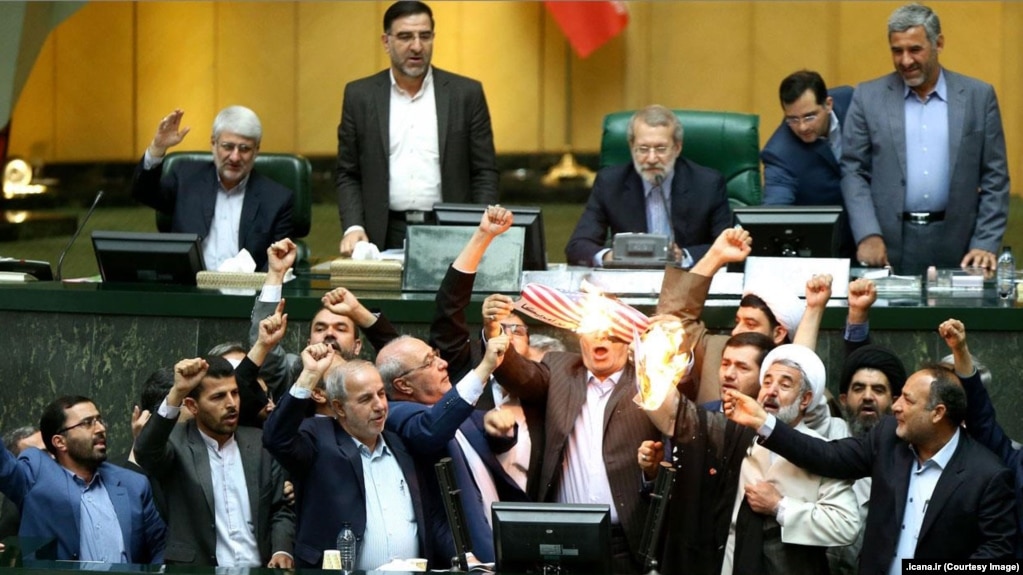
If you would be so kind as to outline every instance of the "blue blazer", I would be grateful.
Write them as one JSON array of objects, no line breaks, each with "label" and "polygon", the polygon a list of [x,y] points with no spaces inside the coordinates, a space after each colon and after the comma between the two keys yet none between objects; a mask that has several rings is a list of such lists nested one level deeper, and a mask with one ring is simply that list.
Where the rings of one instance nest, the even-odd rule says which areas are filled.
[{"label": "blue blazer", "polygon": [[[764,177],[765,185],[763,204],[768,205],[843,205],[839,159],[835,157],[828,142],[820,139],[809,145],[800,140],[783,121],[775,131],[762,150],[761,159],[764,165]],[[833,108],[840,125],[844,123],[854,89],[845,85],[828,91],[833,100]]]},{"label": "blue blazer", "polygon": [[[21,509],[22,515],[19,537],[57,539],[56,560],[80,560],[81,491],[69,472],[43,451],[35,448],[25,449],[17,459],[6,449],[0,448],[0,490]],[[119,522],[129,563],[163,563],[166,531],[164,523],[156,509],[148,479],[144,475],[104,462],[98,468]]]},{"label": "blue blazer", "polygon": [[[135,170],[131,192],[133,198],[172,217],[171,233],[196,233],[203,239],[209,234],[215,209],[218,180],[213,161],[177,164],[169,173],[163,174],[162,164],[150,170],[144,170],[141,160]],[[265,271],[267,267],[266,249],[275,241],[293,235],[292,216],[294,201],[294,192],[253,170],[247,183],[239,224],[239,248],[248,250],[259,270]]]},{"label": "blue blazer", "polygon": [[[464,453],[455,437],[456,430],[460,430],[487,467],[494,482],[501,501],[527,501],[526,495],[508,475],[492,451],[483,424],[483,413],[462,399],[454,387],[433,406],[406,401],[395,401],[391,403],[386,425],[388,429],[400,435],[405,441],[420,467],[431,497],[441,498],[434,466],[442,457],[449,456],[452,460],[452,466],[472,544],[472,550],[477,559],[483,562],[495,561],[492,529],[486,519],[488,513]],[[454,553],[453,540],[449,552]]]},{"label": "blue blazer", "polygon": [[[598,172],[585,209],[565,249],[568,264],[592,267],[593,257],[607,244],[609,237],[622,232],[647,233],[646,202],[642,180],[631,163],[604,168]],[[724,178],[718,171],[702,166],[679,156],[675,163],[671,192],[671,221],[675,242],[679,247],[687,250],[694,261],[701,259],[717,236],[726,228],[732,225],[733,216],[727,197]]]},{"label": "blue blazer", "polygon": [[[337,535],[343,522],[349,522],[358,539],[364,535],[366,526],[365,486],[361,456],[352,438],[332,417],[305,417],[310,410],[311,399],[297,399],[289,393],[284,393],[280,402],[265,423],[263,429],[263,445],[290,473],[295,486],[297,518],[294,548],[295,566],[319,568],[322,564],[323,550],[335,548]],[[385,430],[382,436],[398,462],[410,491],[418,528],[420,553],[435,565],[447,566],[450,559],[435,554],[431,538],[440,526],[436,513],[430,513],[431,522],[427,522],[420,483],[415,464],[400,437]]]}]

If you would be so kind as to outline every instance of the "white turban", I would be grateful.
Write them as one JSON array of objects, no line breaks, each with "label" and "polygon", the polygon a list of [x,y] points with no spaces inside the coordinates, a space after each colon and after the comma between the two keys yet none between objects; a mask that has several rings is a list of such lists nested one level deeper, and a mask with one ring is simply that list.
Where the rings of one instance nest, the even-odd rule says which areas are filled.
[{"label": "white turban", "polygon": [[768,284],[761,284],[753,287],[749,287],[744,290],[743,295],[754,295],[762,299],[778,321],[788,332],[790,339],[794,337],[805,310],[805,303],[790,290],[784,290]]},{"label": "white turban", "polygon": [[826,383],[826,369],[821,360],[813,350],[798,344],[787,344],[776,347],[768,353],[762,363],[760,374],[761,384],[770,366],[781,360],[789,360],[800,366],[805,374],[813,394],[813,398],[808,406],[807,411],[816,406],[824,403],[824,391]]}]

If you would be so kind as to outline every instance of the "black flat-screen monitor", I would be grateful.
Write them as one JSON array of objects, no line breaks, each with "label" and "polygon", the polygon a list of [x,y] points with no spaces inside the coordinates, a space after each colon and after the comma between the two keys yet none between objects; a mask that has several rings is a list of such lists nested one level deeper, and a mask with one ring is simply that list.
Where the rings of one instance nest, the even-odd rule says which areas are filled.
[{"label": "black flat-screen monitor", "polygon": [[196,274],[205,269],[199,235],[180,233],[151,233],[104,231],[93,231],[92,240],[100,273],[104,282],[153,283],[196,285]]},{"label": "black flat-screen monitor", "polygon": [[753,242],[751,255],[765,257],[803,257],[826,258],[839,257],[839,223],[843,210],[842,206],[751,206],[733,208],[735,222],[750,233]]},{"label": "black flat-screen monitor", "polygon": [[[525,240],[523,258],[523,270],[547,270],[547,259],[545,235],[541,208],[534,206],[502,206],[513,212],[514,218],[513,225],[525,228]],[[478,226],[487,206],[475,204],[439,203],[434,205],[434,211],[438,225]]]},{"label": "black flat-screen monitor", "polygon": [[610,510],[608,505],[544,503],[495,502],[492,506],[492,518],[497,572],[531,574],[558,573],[562,575],[610,575],[612,571],[610,544]]}]

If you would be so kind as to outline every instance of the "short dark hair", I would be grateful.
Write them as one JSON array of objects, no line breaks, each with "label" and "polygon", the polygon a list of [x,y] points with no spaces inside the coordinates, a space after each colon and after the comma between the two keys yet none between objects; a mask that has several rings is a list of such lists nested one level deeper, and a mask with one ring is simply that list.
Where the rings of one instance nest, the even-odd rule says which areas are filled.
[{"label": "short dark hair", "polygon": [[761,366],[766,355],[776,346],[773,339],[764,334],[757,332],[745,332],[731,336],[725,343],[725,348],[753,347],[758,349],[758,354],[756,360],[757,365]]},{"label": "short dark hair", "polygon": [[416,0],[399,0],[393,4],[386,10],[383,20],[383,29],[384,33],[389,33],[394,20],[410,16],[421,14],[427,14],[430,19],[430,28],[433,29],[435,25],[432,12],[428,5],[423,2]]},{"label": "short dark hair", "polygon": [[782,80],[779,89],[779,97],[783,106],[792,104],[797,100],[808,90],[813,90],[817,105],[823,105],[828,97],[827,87],[825,81],[817,72],[808,70],[801,70],[791,74]]},{"label": "short dark hair", "polygon": [[[208,378],[221,379],[234,376],[234,369],[230,362],[220,356],[208,356],[204,358],[207,363],[208,368],[203,380]],[[198,400],[204,384],[201,382],[186,396]]]},{"label": "short dark hair", "polygon": [[927,410],[933,410],[940,404],[946,406],[946,417],[955,427],[959,427],[966,417],[967,409],[967,400],[965,391],[953,369],[941,364],[930,363],[924,365],[922,369],[934,378],[931,384],[926,406]]},{"label": "short dark hair", "polygon": [[152,414],[154,414],[173,386],[174,382],[174,373],[172,368],[166,367],[157,370],[150,374],[142,386],[139,407],[143,410],[147,410]]},{"label": "short dark hair", "polygon": [[[777,318],[771,309],[763,299],[753,293],[748,293],[741,298],[739,307],[750,307],[762,311],[765,315],[772,331],[781,325]],[[790,341],[790,336],[786,336],[786,341]]]},{"label": "short dark hair", "polygon": [[55,455],[56,449],[51,440],[65,425],[67,418],[66,410],[82,403],[94,403],[90,398],[76,395],[65,395],[57,398],[49,403],[44,409],[41,416],[39,426],[43,442],[49,452]]},{"label": "short dark hair", "polygon": [[40,430],[36,427],[29,425],[16,428],[8,431],[3,434],[3,442],[7,450],[15,456],[19,455],[21,450],[18,444],[23,440],[31,436]]}]

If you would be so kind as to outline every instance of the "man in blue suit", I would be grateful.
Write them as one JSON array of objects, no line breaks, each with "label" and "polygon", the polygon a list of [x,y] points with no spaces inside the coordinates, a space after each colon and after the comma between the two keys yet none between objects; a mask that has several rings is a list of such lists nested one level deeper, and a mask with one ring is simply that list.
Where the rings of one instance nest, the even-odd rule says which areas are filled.
[{"label": "man in blue suit", "polygon": [[[302,353],[303,371],[264,424],[263,433],[264,445],[290,473],[295,485],[297,517],[294,552],[295,564],[300,567],[320,567],[324,550],[335,548],[336,537],[345,522],[362,542],[355,569],[362,571],[372,570],[394,558],[427,557],[432,568],[445,568],[449,565],[435,550],[435,541],[442,528],[431,499],[424,499],[420,479],[413,460],[401,438],[384,428],[389,412],[388,400],[379,374],[371,363],[356,359],[331,367],[336,358],[332,347],[327,342],[309,345]],[[325,377],[328,400],[335,417],[307,417],[313,402],[311,395],[321,377]]]},{"label": "man in blue suit", "polygon": [[143,475],[107,463],[106,428],[97,408],[90,399],[79,396],[63,396],[46,405],[39,426],[48,453],[35,448],[26,448],[17,459],[7,448],[0,449],[0,490],[23,511],[19,534],[21,538],[56,539],[55,555],[40,558],[111,563],[162,563],[165,544],[165,525],[155,507],[149,482]]},{"label": "man in blue suit", "polygon": [[[853,93],[852,87],[843,86],[828,90],[823,78],[815,71],[801,70],[789,75],[781,83],[778,94],[785,117],[761,152],[765,178],[764,205],[843,205],[840,164],[842,149],[842,127]],[[841,256],[853,257],[855,249],[847,219],[843,217],[840,224],[841,242]]]}]

